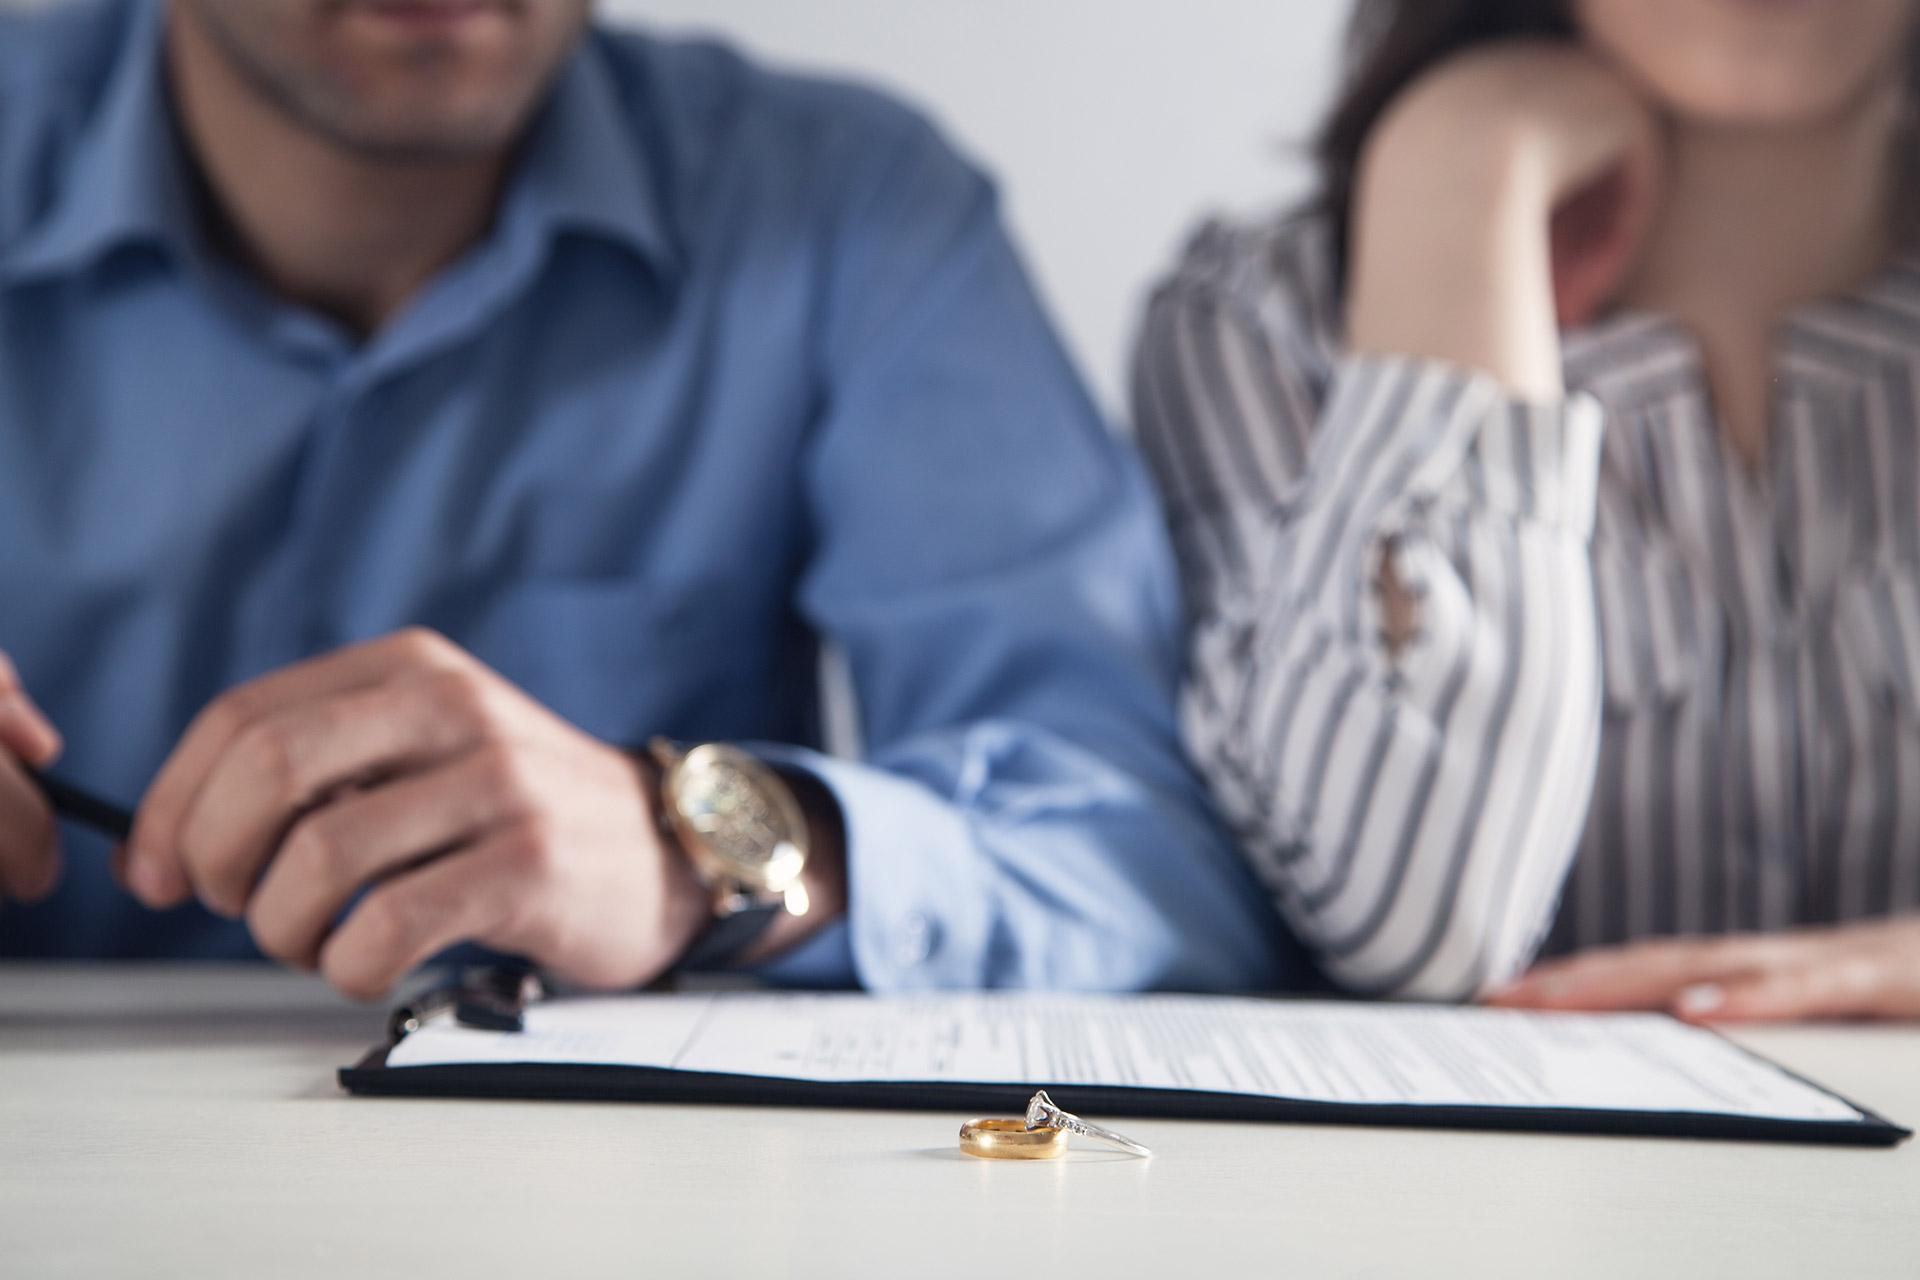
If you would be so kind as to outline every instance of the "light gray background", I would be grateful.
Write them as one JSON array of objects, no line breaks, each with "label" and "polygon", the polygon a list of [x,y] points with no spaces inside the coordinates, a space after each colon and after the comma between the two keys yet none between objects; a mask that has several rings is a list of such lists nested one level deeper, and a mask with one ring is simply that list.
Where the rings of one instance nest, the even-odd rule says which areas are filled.
[{"label": "light gray background", "polygon": [[[1332,85],[1348,0],[602,0],[608,18],[719,34],[747,49],[790,64],[851,74],[893,90],[931,112],[970,155],[1000,177],[1013,223],[1058,320],[1105,404],[1116,411],[1124,402],[1126,354],[1143,291],[1176,249],[1187,227],[1206,210],[1260,210],[1298,199],[1309,178],[1299,150]],[[0,0],[0,7],[40,4],[48,0]]]},{"label": "light gray background", "polygon": [[607,0],[604,12],[665,28],[709,30],[784,62],[851,73],[890,88],[930,111],[974,158],[998,174],[1014,224],[1058,319],[1107,405],[1122,404],[1127,353],[1143,291],[1169,260],[1192,221],[1209,209],[1260,210],[1298,199],[1308,185],[1303,145],[1333,86],[1349,0]]}]

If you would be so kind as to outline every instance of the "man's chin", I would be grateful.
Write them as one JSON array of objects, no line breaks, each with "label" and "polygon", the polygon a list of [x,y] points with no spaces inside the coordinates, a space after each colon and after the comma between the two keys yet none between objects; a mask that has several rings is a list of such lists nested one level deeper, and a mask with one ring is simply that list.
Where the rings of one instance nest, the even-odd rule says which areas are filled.
[{"label": "man's chin", "polygon": [[336,147],[364,160],[388,163],[453,163],[496,156],[515,142],[524,123],[523,114],[504,117],[495,109],[476,116],[450,115],[439,117],[416,111],[334,122],[313,121]]}]

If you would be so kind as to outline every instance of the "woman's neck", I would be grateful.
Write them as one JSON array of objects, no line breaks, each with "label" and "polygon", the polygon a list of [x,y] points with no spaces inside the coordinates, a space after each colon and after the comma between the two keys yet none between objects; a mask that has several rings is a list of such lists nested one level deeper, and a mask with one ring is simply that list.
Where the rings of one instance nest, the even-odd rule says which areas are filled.
[{"label": "woman's neck", "polygon": [[1669,315],[1691,329],[1701,344],[1723,429],[1742,458],[1756,468],[1765,457],[1769,440],[1773,329],[1786,314],[1810,301],[1855,289],[1879,270],[1891,252],[1896,187],[1895,146],[1905,94],[1890,85],[1840,116],[1813,127],[1770,129],[1681,124],[1672,133],[1663,203],[1640,261],[1621,293],[1625,304]]}]

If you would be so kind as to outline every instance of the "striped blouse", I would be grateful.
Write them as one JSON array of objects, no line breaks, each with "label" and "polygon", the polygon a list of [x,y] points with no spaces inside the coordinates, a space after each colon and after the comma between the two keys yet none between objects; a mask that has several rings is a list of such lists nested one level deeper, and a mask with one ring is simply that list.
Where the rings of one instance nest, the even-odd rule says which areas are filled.
[{"label": "striped blouse", "polygon": [[[1772,929],[1920,907],[1920,264],[1897,262],[1860,293],[1798,311],[1778,331],[1772,455],[1760,474],[1721,443],[1698,346],[1673,322],[1627,313],[1566,336],[1566,400],[1525,404],[1490,378],[1438,363],[1344,353],[1327,226],[1303,217],[1260,227],[1207,226],[1151,302],[1135,370],[1136,421],[1169,507],[1195,621],[1184,719],[1192,750],[1285,920],[1320,956],[1329,976],[1355,991],[1430,998],[1463,998],[1517,975],[1534,957],[1642,936]],[[1383,558],[1417,606],[1416,634],[1393,650],[1384,642],[1377,582]]]}]

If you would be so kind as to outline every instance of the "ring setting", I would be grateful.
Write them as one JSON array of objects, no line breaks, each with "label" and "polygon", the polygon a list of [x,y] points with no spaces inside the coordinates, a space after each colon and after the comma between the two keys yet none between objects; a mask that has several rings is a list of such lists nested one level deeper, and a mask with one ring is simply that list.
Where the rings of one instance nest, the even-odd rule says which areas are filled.
[{"label": "ring setting", "polygon": [[1083,1120],[1079,1117],[1058,1107],[1045,1091],[1037,1091],[1029,1102],[1025,1117],[1025,1125],[1030,1132],[1047,1129],[1075,1134],[1111,1145],[1144,1158],[1151,1158],[1152,1152],[1149,1148],[1115,1131]]}]

